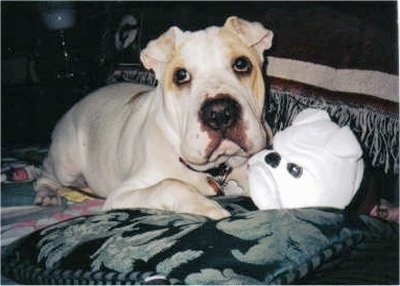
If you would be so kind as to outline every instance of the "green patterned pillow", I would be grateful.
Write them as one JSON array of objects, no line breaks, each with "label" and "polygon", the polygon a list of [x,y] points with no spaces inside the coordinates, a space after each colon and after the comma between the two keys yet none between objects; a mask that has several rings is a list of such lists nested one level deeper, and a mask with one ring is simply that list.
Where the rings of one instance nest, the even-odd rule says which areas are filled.
[{"label": "green patterned pillow", "polygon": [[[390,242],[390,246],[398,244],[398,226],[364,216],[349,215],[339,210],[310,208],[290,210],[250,211],[253,207],[248,198],[220,198],[220,203],[233,213],[232,217],[214,221],[200,216],[145,209],[125,210],[114,210],[103,214],[79,217],[53,225],[29,235],[10,245],[2,255],[2,274],[20,283],[29,284],[186,284],[278,284],[299,283],[325,269],[329,270],[343,260],[348,260],[352,252],[369,241],[378,241]],[[390,275],[389,282],[397,279]]]}]

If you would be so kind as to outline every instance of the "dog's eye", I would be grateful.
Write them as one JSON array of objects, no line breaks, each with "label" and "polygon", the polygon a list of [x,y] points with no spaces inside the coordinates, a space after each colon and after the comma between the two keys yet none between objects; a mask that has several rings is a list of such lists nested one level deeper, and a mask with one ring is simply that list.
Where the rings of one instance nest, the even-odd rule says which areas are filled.
[{"label": "dog's eye", "polygon": [[190,74],[189,73],[186,69],[183,68],[179,68],[175,70],[173,80],[175,84],[180,85],[190,82],[191,78]]},{"label": "dog's eye", "polygon": [[287,169],[290,174],[295,178],[300,178],[302,176],[303,172],[303,168],[293,163],[288,163],[287,165]]},{"label": "dog's eye", "polygon": [[252,68],[251,62],[250,61],[247,57],[243,56],[235,59],[232,66],[234,71],[239,74],[248,74],[251,72]]}]

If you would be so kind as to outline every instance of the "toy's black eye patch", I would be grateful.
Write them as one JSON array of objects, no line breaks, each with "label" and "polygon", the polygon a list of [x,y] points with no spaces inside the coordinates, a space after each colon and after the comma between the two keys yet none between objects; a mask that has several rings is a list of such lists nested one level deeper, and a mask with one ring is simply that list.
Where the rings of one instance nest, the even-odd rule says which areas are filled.
[{"label": "toy's black eye patch", "polygon": [[268,154],[264,157],[265,162],[272,167],[275,168],[279,166],[281,159],[281,157],[277,152],[273,152]]},{"label": "toy's black eye patch", "polygon": [[288,163],[287,165],[287,169],[289,173],[290,174],[295,178],[300,178],[302,176],[303,172],[303,168],[293,163]]}]

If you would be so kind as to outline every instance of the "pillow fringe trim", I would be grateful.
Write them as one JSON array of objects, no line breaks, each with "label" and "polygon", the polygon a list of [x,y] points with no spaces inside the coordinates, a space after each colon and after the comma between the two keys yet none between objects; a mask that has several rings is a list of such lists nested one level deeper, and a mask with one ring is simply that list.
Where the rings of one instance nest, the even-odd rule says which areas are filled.
[{"label": "pillow fringe trim", "polygon": [[386,174],[390,173],[395,174],[399,174],[399,125],[398,118],[392,114],[388,113],[384,113],[377,109],[370,107],[355,105],[337,101],[329,101],[323,98],[308,97],[304,95],[288,91],[284,91],[271,87],[270,93],[268,98],[266,114],[267,119],[273,129],[274,134],[290,125],[294,117],[303,110],[307,108],[314,108],[326,110],[334,122],[341,126],[349,125],[358,139],[364,152],[364,156],[368,157],[371,166],[382,168]]}]

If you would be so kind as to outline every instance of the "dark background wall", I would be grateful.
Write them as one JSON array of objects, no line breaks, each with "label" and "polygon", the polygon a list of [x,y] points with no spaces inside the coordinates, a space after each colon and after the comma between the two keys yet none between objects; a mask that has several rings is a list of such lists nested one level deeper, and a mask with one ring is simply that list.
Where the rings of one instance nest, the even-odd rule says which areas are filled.
[{"label": "dark background wall", "polygon": [[269,2],[265,1],[203,2],[110,2],[106,1],[98,2],[86,1],[72,2],[76,17],[76,24],[64,32],[71,58],[71,68],[74,74],[71,78],[56,78],[64,64],[60,57],[59,32],[47,30],[40,17],[43,2],[7,2],[1,1],[2,71],[2,147],[40,144],[45,146],[49,143],[51,130],[58,119],[73,104],[88,92],[105,84],[107,76],[119,62],[138,63],[137,53],[131,51],[117,52],[114,46],[114,34],[122,16],[132,13],[139,21],[141,36],[137,46],[144,47],[149,40],[155,38],[172,25],[176,25],[185,30],[196,30],[212,25],[222,25],[228,16],[237,15],[253,21],[259,21],[275,32],[274,44],[268,55],[316,62],[342,68],[353,68],[374,69],[398,75],[397,2],[393,1],[317,2]]}]

